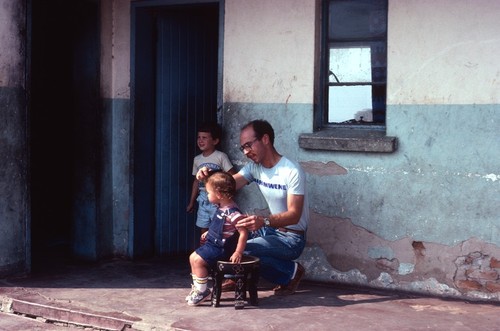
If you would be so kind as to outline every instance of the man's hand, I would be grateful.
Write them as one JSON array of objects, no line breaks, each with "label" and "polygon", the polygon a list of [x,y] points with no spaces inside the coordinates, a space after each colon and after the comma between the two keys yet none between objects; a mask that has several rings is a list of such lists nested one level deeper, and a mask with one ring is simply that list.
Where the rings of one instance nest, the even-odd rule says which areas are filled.
[{"label": "man's hand", "polygon": [[239,220],[236,226],[239,227],[244,227],[250,231],[255,231],[259,229],[264,226],[264,222],[263,217],[255,215],[247,215],[247,216]]},{"label": "man's hand", "polygon": [[204,181],[209,175],[211,171],[212,170],[207,167],[203,167],[199,169],[196,175],[196,179],[200,181]]}]

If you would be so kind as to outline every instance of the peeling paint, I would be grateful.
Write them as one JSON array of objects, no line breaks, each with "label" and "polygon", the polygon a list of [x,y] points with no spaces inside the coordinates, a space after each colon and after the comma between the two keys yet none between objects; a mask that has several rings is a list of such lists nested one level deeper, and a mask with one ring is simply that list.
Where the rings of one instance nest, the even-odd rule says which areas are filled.
[{"label": "peeling paint", "polygon": [[[376,279],[369,281],[366,275],[356,269],[345,272],[338,271],[330,265],[323,251],[318,247],[306,247],[303,254],[299,259],[300,263],[303,264],[306,270],[305,279],[322,282],[334,282],[352,285],[357,285],[370,286],[376,288],[396,290],[401,290],[409,292],[437,295],[448,297],[463,297],[462,293],[445,284],[438,282],[435,278],[431,277],[423,281],[419,280],[411,282],[402,282],[398,283],[388,272],[381,272]],[[496,298],[493,296],[489,296],[482,294],[480,299]]]},{"label": "peeling paint", "polygon": [[490,174],[484,176],[482,177],[488,180],[490,180],[494,182],[497,180],[500,180],[500,175]]},{"label": "peeling paint", "polygon": [[347,170],[343,167],[332,161],[326,163],[320,162],[310,161],[305,162],[300,162],[300,164],[303,168],[305,172],[319,176],[343,175],[347,174]]},{"label": "peeling paint", "polygon": [[399,266],[398,273],[401,275],[406,275],[410,274],[414,271],[415,265],[411,263],[401,263]]},{"label": "peeling paint", "polygon": [[451,246],[413,239],[409,237],[394,241],[387,240],[354,224],[349,220],[311,213],[311,221],[308,233],[308,245],[299,259],[306,267],[306,278],[314,281],[333,282],[367,286],[378,288],[469,299],[500,300],[500,247],[473,238]]},{"label": "peeling paint", "polygon": [[484,179],[495,182],[495,181],[500,180],[500,174],[496,174],[490,173],[491,174],[468,173],[455,172],[445,171],[441,172],[437,171],[425,171],[419,168],[415,169],[411,171],[396,169],[378,168],[370,166],[366,167],[356,167],[346,168],[350,172],[358,172],[370,174],[382,174],[380,175],[389,174],[400,174],[405,175],[416,174],[422,176],[430,176],[434,177],[447,176],[454,176],[464,178],[477,178]]},{"label": "peeling paint", "polygon": [[373,259],[382,258],[388,259],[390,260],[394,258],[394,254],[393,250],[389,247],[370,247],[368,251],[368,256]]}]

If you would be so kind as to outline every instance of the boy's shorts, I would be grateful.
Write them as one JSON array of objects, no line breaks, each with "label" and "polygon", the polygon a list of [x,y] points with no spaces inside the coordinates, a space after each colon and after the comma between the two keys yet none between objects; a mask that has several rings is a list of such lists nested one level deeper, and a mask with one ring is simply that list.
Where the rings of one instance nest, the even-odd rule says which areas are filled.
[{"label": "boy's shorts", "polygon": [[200,191],[198,197],[197,196],[198,207],[196,225],[201,228],[209,228],[211,220],[217,209],[217,205],[211,204],[208,200],[208,195],[206,191]]},{"label": "boy's shorts", "polygon": [[203,259],[211,268],[215,268],[218,260],[228,261],[232,254],[235,250],[238,242],[239,234],[236,232],[234,235],[227,239],[223,247],[217,245],[211,238],[207,238],[207,242],[203,245],[199,247],[195,250],[198,255],[203,258]]},{"label": "boy's shorts", "polygon": [[225,258],[225,252],[223,247],[218,247],[220,246],[213,245],[208,242],[196,249],[196,253],[212,268],[214,268],[215,267],[218,260],[224,260]]}]

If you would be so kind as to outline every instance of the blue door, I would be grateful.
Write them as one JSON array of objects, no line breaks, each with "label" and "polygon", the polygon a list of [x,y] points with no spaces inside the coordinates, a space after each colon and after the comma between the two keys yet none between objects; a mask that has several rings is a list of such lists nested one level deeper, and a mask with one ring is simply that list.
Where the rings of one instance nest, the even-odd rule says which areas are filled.
[{"label": "blue door", "polygon": [[[142,26],[140,14],[136,25],[137,31],[149,31],[153,34],[136,41],[136,77],[143,77],[135,82],[137,95],[135,109],[135,143],[134,236],[135,255],[149,255],[153,253],[158,256],[186,254],[194,249],[199,241],[199,234],[195,225],[195,214],[185,213],[190,196],[193,178],[192,173],[192,159],[198,152],[196,144],[197,126],[202,122],[208,120],[216,120],[218,103],[219,4],[214,3],[179,6],[166,6],[145,12]],[[140,44],[151,44],[143,49]]]}]

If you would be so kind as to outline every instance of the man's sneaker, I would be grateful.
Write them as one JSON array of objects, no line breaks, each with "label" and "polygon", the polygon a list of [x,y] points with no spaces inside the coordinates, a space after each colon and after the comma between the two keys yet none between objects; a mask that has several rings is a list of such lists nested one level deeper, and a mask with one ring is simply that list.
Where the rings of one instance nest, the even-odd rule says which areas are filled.
[{"label": "man's sneaker", "polygon": [[236,282],[232,279],[227,279],[225,280],[224,280],[221,286],[221,292],[226,292],[235,291],[236,287]]},{"label": "man's sneaker", "polygon": [[187,299],[187,303],[189,306],[193,306],[197,305],[206,300],[209,299],[211,293],[210,289],[207,288],[204,292],[199,292],[198,290],[194,289],[191,294],[188,300]]},{"label": "man's sneaker", "polygon": [[287,285],[278,285],[278,286],[274,288],[274,294],[280,296],[290,295],[295,293],[302,278],[305,272],[304,268],[301,264],[297,262],[297,268],[295,276]]}]

